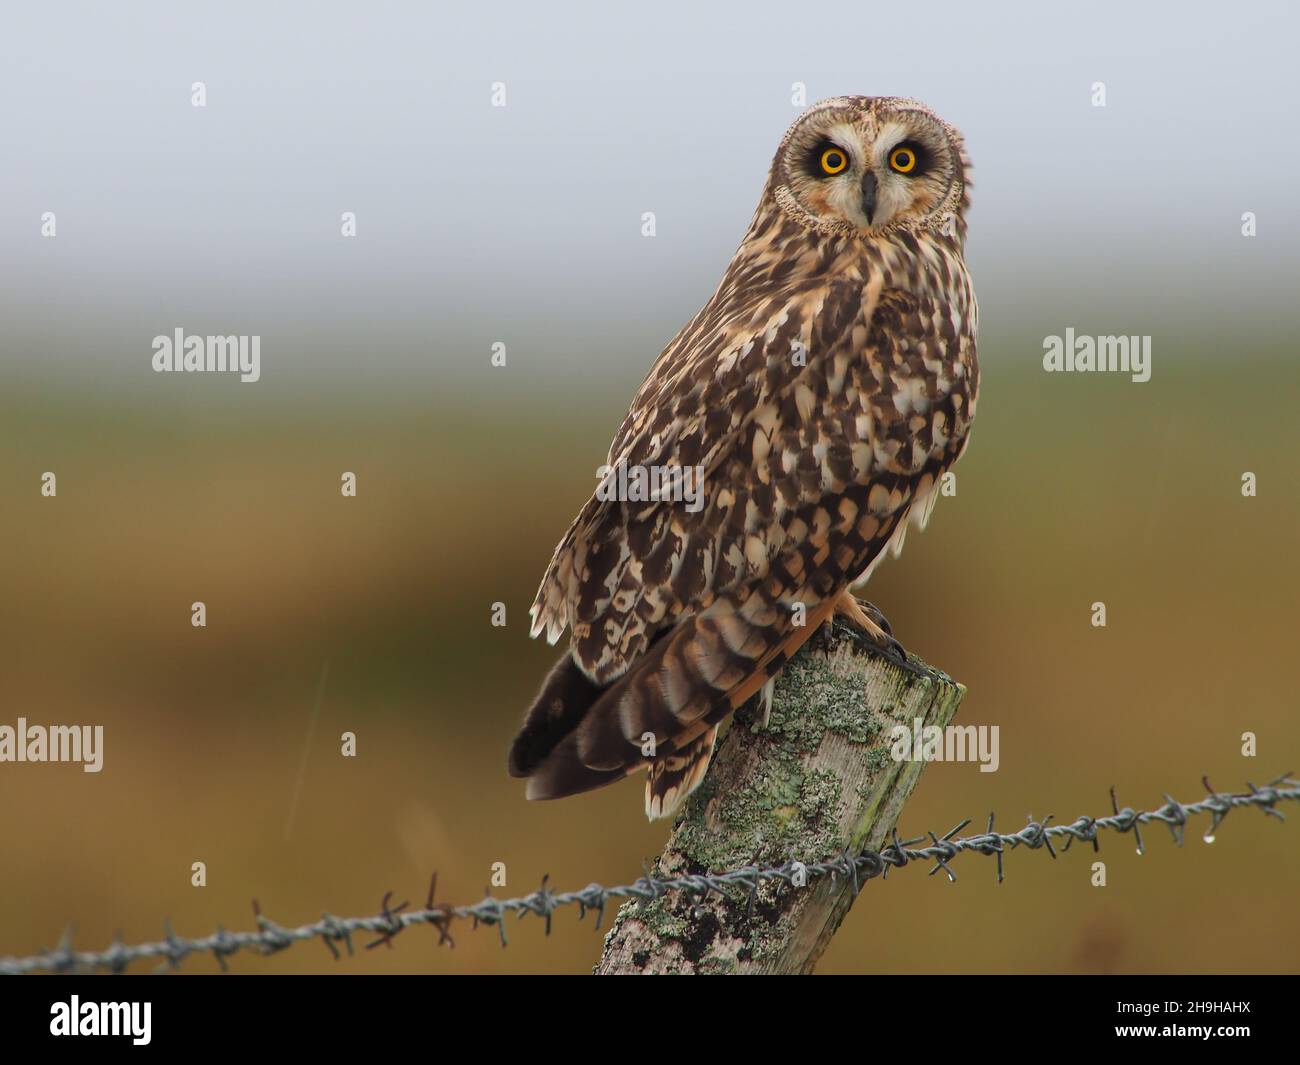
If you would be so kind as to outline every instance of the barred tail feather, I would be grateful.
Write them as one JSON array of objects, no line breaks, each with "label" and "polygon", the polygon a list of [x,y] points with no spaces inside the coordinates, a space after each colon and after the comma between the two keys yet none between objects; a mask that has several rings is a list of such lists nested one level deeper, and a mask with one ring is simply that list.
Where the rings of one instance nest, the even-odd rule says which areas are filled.
[{"label": "barred tail feather", "polygon": [[703,781],[710,763],[719,727],[713,726],[679,752],[652,763],[647,774],[645,801],[646,816],[651,820],[671,817],[686,799]]},{"label": "barred tail feather", "polygon": [[704,778],[720,722],[766,684],[833,611],[834,598],[808,611],[806,626],[794,627],[788,615],[769,607],[717,603],[700,614],[686,619],[637,660],[629,671],[601,691],[576,721],[571,711],[556,717],[557,728],[570,729],[527,768],[529,799],[559,798],[602,786],[642,768],[651,769],[647,789],[647,813],[653,817],[668,816]]}]

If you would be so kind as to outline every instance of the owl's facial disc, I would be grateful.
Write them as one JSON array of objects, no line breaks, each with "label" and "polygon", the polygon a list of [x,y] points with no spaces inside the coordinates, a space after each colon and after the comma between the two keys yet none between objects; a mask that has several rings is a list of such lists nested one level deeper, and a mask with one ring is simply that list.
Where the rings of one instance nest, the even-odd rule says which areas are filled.
[{"label": "owl's facial disc", "polygon": [[922,224],[948,201],[955,181],[959,179],[960,159],[944,125],[927,111],[915,109],[917,105],[892,107],[882,99],[867,106],[826,107],[809,112],[792,128],[777,162],[777,181],[816,225],[868,234],[911,224]]}]

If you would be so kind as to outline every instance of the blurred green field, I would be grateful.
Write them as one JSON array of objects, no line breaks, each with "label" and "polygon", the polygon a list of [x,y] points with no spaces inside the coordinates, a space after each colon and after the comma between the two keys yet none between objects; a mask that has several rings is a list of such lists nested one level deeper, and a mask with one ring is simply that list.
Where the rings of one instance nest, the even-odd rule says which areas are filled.
[{"label": "blurred green field", "polygon": [[[444,897],[467,902],[482,896],[492,862],[506,862],[510,895],[530,891],[546,873],[561,888],[635,878],[669,831],[644,821],[638,781],[559,803],[530,805],[504,770],[504,749],[554,650],[527,638],[527,609],[552,548],[583,499],[638,378],[633,372],[576,396],[555,383],[539,405],[521,388],[468,386],[384,396],[251,402],[237,389],[188,389],[192,401],[158,404],[25,386],[0,399],[5,519],[0,529],[0,640],[5,668],[0,720],[105,725],[105,771],[95,776],[64,765],[0,765],[0,955],[51,947],[71,920],[83,947],[159,936],[166,916],[183,935],[251,925],[250,899],[283,924],[375,909],[384,890],[419,899],[434,868]],[[1107,785],[1134,807],[1200,797],[1203,772],[1222,790],[1269,778],[1300,763],[1295,674],[1300,513],[1295,406],[1300,366],[1280,349],[1222,357],[1214,340],[1158,341],[1153,381],[1044,375],[1033,359],[988,358],[973,443],[929,529],[877,573],[870,591],[907,647],[969,685],[959,722],[1001,725],[1001,771],[941,763],[927,769],[900,827],[911,834],[997,811],[1004,829],[1036,816],[1108,812]],[[1194,833],[1182,853],[1158,830],[1139,860],[1128,837],[1103,841],[1110,886],[1090,887],[1088,854],[1012,853],[1001,886],[990,861],[963,856],[956,885],[912,868],[866,888],[822,963],[820,972],[1294,972],[1300,935],[1300,825],[1238,812],[1208,847]],[[231,963],[240,972],[583,972],[598,956],[602,938],[565,912],[548,940],[539,922],[513,926],[507,951],[492,932],[461,930],[451,951],[418,934],[336,965],[319,945]],[[328,662],[327,682],[292,825],[289,816],[318,680]],[[359,757],[339,758],[339,733],[357,733]],[[359,474],[358,498],[339,496],[342,471]],[[58,498],[40,498],[39,476],[58,472]],[[208,628],[190,627],[191,601],[207,602]],[[1241,498],[1240,475],[1258,474],[1259,498]],[[1258,734],[1259,758],[1240,756],[1242,732]],[[193,861],[207,862],[208,887],[189,886]],[[491,603],[507,604],[508,627],[490,626]],[[1107,604],[1107,628],[1090,626],[1091,603]]]}]

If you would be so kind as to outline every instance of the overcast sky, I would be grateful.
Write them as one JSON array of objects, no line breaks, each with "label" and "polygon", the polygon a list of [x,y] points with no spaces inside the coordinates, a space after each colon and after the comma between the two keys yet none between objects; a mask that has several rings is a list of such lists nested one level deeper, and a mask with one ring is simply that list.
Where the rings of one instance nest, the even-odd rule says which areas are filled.
[{"label": "overcast sky", "polygon": [[[1257,323],[1293,322],[1297,267],[1296,13],[1281,3],[1132,5],[781,3],[718,5],[390,4],[34,4],[9,9],[0,38],[0,237],[0,360],[24,375],[74,371],[107,385],[148,354],[150,337],[174,329],[263,334],[263,358],[325,373],[367,357],[376,381],[415,366],[451,371],[481,362],[492,339],[508,339],[513,355],[646,365],[679,324],[707,298],[751,216],[773,149],[795,114],[790,86],[806,82],[809,100],[847,92],[921,97],[965,133],[976,171],[969,251],[985,326],[1027,316],[1095,332],[1147,332],[1145,317],[1215,323],[1227,308]],[[357,239],[339,236],[341,212],[357,213]],[[1256,211],[1260,236],[1242,239],[1239,218]],[[641,212],[656,212],[657,237],[640,236]],[[491,84],[506,83],[507,107],[491,107]],[[45,211],[57,215],[57,238],[39,235]],[[190,105],[194,81],[206,83],[207,107]],[[1106,83],[1107,107],[1091,106],[1095,81]]]}]

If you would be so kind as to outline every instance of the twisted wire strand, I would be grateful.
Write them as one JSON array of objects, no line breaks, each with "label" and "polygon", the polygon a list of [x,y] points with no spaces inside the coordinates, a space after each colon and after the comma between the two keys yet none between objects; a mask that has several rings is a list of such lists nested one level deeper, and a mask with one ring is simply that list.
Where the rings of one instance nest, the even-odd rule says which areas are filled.
[{"label": "twisted wire strand", "polygon": [[1064,840],[1064,852],[1077,840],[1099,849],[1100,830],[1134,834],[1139,854],[1146,849],[1140,828],[1151,823],[1165,824],[1181,847],[1189,817],[1210,814],[1211,821],[1202,838],[1212,843],[1218,828],[1231,810],[1250,806],[1285,821],[1277,803],[1300,800],[1300,785],[1289,772],[1261,787],[1250,784],[1246,793],[1217,793],[1203,777],[1207,795],[1199,801],[1182,804],[1166,793],[1164,805],[1145,812],[1119,806],[1113,786],[1110,790],[1112,813],[1098,818],[1082,816],[1067,824],[1052,824],[1052,815],[1040,820],[1028,816],[1026,825],[1012,834],[995,831],[994,814],[990,814],[986,831],[978,835],[958,836],[971,821],[966,819],[940,837],[932,833],[901,841],[896,830],[884,849],[842,854],[813,862],[788,861],[780,865],[749,865],[718,873],[657,877],[648,872],[631,884],[607,887],[594,883],[575,891],[553,892],[545,876],[538,891],[512,898],[485,897],[473,905],[434,904],[437,874],[433,875],[424,908],[410,911],[408,902],[392,903],[392,891],[385,894],[377,915],[341,918],[324,913],[318,921],[291,928],[275,923],[253,902],[256,931],[230,932],[220,925],[214,933],[198,938],[178,937],[167,920],[162,940],[126,945],[117,937],[108,948],[97,951],[74,951],[69,928],[56,948],[26,957],[0,957],[0,975],[105,971],[121,973],[137,960],[162,959],[161,969],[176,968],[191,955],[211,953],[225,971],[227,957],[246,949],[270,956],[305,941],[320,939],[337,961],[341,945],[354,954],[353,935],[364,932],[377,937],[365,947],[390,946],[397,935],[416,925],[429,925],[436,931],[439,945],[455,946],[449,928],[457,920],[496,927],[505,947],[507,915],[542,917],[549,936],[554,913],[563,906],[577,906],[580,920],[592,910],[599,930],[609,900],[651,901],[676,890],[700,897],[743,889],[751,906],[761,883],[776,881],[800,890],[825,877],[844,879],[855,896],[863,883],[916,861],[934,862],[930,876],[942,870],[952,882],[957,879],[948,862],[967,850],[996,858],[998,883],[1004,879],[1003,854],[1021,847],[1057,855],[1053,840]]}]

